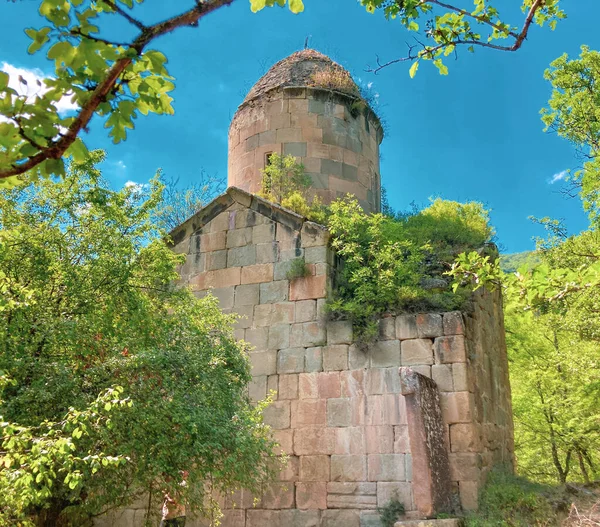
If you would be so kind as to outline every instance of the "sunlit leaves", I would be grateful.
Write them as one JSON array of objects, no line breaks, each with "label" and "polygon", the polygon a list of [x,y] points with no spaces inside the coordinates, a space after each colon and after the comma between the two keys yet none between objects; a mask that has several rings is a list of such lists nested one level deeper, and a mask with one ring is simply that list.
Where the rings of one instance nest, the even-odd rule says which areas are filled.
[{"label": "sunlit leaves", "polygon": [[252,12],[257,12],[267,7],[272,7],[276,5],[280,7],[286,6],[286,1],[291,12],[296,14],[301,13],[304,9],[304,5],[303,0],[250,0],[250,4]]},{"label": "sunlit leaves", "polygon": [[[20,525],[22,515],[42,511],[52,499],[65,505],[65,515],[78,514],[72,525],[86,524],[80,519],[136,499],[138,491],[156,485],[167,488],[183,468],[190,471],[185,500],[201,512],[206,505],[204,498],[205,482],[211,480],[224,491],[233,487],[256,488],[276,472],[269,458],[273,444],[257,408],[250,407],[246,387],[251,378],[246,349],[232,337],[233,316],[222,314],[215,297],[196,299],[190,290],[173,286],[186,257],[173,253],[155,222],[163,186],[155,179],[149,187],[131,186],[115,191],[106,186],[96,166],[105,156],[96,150],[85,157],[85,146],[76,140],[68,154],[84,162],[73,164],[63,178],[44,179],[0,194],[0,416],[0,496],[0,525]],[[133,105],[121,102],[116,113],[127,122],[133,118]],[[46,169],[60,173],[62,165]]]},{"label": "sunlit leaves", "polygon": [[[501,18],[499,12],[492,3],[485,0],[473,0],[473,9],[469,10],[466,5],[442,3],[435,0],[404,0],[400,1],[380,0],[360,0],[368,13],[373,13],[380,8],[388,20],[397,19],[410,32],[419,33],[409,45],[409,55],[389,62],[414,62],[420,60],[432,60],[442,75],[447,75],[447,68],[439,62],[441,56],[459,52],[457,46],[465,45],[470,52],[474,51],[474,45],[486,46],[509,51],[515,50],[520,46],[528,32],[527,17],[517,25],[509,23]],[[530,12],[538,25],[549,24],[552,30],[558,21],[566,16],[559,6],[559,0],[553,0],[542,2],[538,0],[523,0],[522,10],[528,17]],[[411,67],[409,73],[412,78],[415,72]],[[377,69],[386,66],[380,64]],[[421,33],[419,28],[425,28]]]}]

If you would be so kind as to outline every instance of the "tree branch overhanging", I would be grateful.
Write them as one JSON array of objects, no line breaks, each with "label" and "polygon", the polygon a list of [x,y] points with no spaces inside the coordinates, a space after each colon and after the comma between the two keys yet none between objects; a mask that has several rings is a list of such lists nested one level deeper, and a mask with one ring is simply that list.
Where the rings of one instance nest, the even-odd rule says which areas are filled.
[{"label": "tree branch overhanging", "polygon": [[[513,45],[500,45],[478,40],[450,40],[439,44],[435,46],[428,46],[415,38],[415,40],[421,48],[416,52],[417,45],[409,45],[409,53],[405,56],[390,60],[382,63],[378,56],[376,59],[376,67],[367,66],[366,71],[372,73],[376,74],[383,69],[395,64],[414,61],[423,57],[432,58],[436,52],[452,46],[454,47],[463,45],[476,46],[474,45],[501,51],[513,52],[518,50],[523,44],[527,37],[530,27],[534,20],[536,13],[544,6],[545,0],[536,0],[530,8],[524,22],[520,32],[508,31],[507,35],[515,39]],[[479,23],[484,24],[498,31],[507,31],[503,27],[483,17],[472,14],[460,8],[434,0],[424,0],[422,4],[428,3],[442,7],[473,19]]]},{"label": "tree branch overhanging", "polygon": [[[82,106],[72,123],[60,138],[52,141],[37,153],[21,163],[15,164],[7,168],[0,168],[0,179],[21,175],[34,168],[48,159],[58,159],[62,157],[70,146],[74,143],[82,129],[86,128],[98,107],[113,90],[120,77],[133,60],[129,57],[125,57],[116,61],[108,71],[104,80],[100,82],[85,105]],[[107,4],[114,8],[116,12],[125,16],[133,24],[141,30],[140,35],[133,40],[128,46],[141,54],[148,44],[157,38],[171,32],[180,27],[197,25],[200,19],[224,6],[230,5],[235,0],[209,0],[197,4],[192,8],[179,15],[150,26],[145,26],[125,12],[111,0],[102,0]]]}]

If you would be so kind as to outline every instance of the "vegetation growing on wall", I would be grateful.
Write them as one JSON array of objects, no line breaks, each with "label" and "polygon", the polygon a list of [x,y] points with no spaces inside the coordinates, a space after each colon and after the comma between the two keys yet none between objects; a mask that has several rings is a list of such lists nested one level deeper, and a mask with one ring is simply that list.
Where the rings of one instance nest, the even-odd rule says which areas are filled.
[{"label": "vegetation growing on wall", "polygon": [[336,285],[329,306],[331,316],[352,320],[357,335],[367,341],[377,336],[379,317],[386,312],[448,310],[463,308],[467,295],[463,290],[451,290],[446,274],[458,253],[480,248],[493,237],[494,232],[489,224],[488,211],[479,203],[462,204],[437,198],[425,209],[407,214],[394,214],[388,209],[385,214],[366,214],[353,196],[338,200],[326,208],[314,200],[309,205],[309,178],[293,156],[280,157],[274,154],[272,163],[264,170],[262,195],[312,220],[327,225],[332,237],[331,245],[343,262],[336,278]]}]

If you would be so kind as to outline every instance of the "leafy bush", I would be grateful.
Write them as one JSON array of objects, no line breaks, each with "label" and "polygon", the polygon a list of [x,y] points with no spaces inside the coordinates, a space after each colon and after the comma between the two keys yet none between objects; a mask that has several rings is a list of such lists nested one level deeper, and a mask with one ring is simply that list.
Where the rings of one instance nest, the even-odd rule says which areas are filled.
[{"label": "leafy bush", "polygon": [[332,315],[347,318],[353,322],[357,333],[363,340],[369,340],[377,336],[377,319],[386,311],[416,311],[449,310],[462,308],[466,297],[463,291],[452,292],[444,276],[457,254],[470,248],[481,247],[494,233],[488,223],[487,211],[478,203],[463,204],[437,199],[427,208],[415,214],[397,218],[381,214],[367,215],[353,197],[331,203],[327,224],[332,236],[332,246],[343,261],[337,277],[337,286],[329,308]]},{"label": "leafy bush", "polygon": [[309,176],[305,174],[303,165],[296,162],[296,158],[292,155],[282,156],[276,153],[272,153],[269,159],[269,164],[262,170],[261,195],[270,201],[276,203],[280,203],[294,193],[304,194],[310,186],[311,180]]},{"label": "leafy bush", "polygon": [[309,276],[310,270],[308,266],[307,266],[303,257],[296,258],[291,260],[290,267],[285,275],[288,280],[294,280],[299,278],[303,278]]},{"label": "leafy bush", "polygon": [[393,527],[396,521],[398,521],[405,511],[404,505],[398,500],[397,496],[393,496],[390,500],[386,505],[377,509],[377,511],[380,515],[380,520],[383,527]]},{"label": "leafy bush", "polygon": [[488,481],[480,496],[479,510],[468,514],[465,520],[465,527],[542,527],[559,525],[558,519],[550,502],[551,489],[503,471],[492,471],[488,477]]}]

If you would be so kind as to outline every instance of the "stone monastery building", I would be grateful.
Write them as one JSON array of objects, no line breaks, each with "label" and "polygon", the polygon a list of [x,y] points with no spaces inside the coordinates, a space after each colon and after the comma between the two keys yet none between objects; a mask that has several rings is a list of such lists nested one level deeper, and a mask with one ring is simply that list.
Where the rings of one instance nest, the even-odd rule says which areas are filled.
[{"label": "stone monastery building", "polygon": [[[253,400],[263,399],[271,389],[278,393],[274,402],[264,413],[290,463],[254,507],[253,497],[242,491],[224,501],[223,527],[380,527],[377,511],[395,497],[404,504],[406,520],[432,517],[441,512],[476,508],[478,492],[492,466],[513,463],[513,428],[502,307],[499,293],[479,292],[474,295],[472,311],[389,316],[381,319],[379,340],[365,348],[355,344],[350,322],[328,321],[323,308],[333,285],[337,260],[328,244],[328,229],[257,196],[270,153],[292,154],[303,164],[312,181],[312,189],[327,203],[348,193],[354,194],[368,213],[380,211],[379,146],[384,136],[379,118],[362,100],[348,72],[324,55],[306,48],[276,63],[252,88],[233,118],[229,133],[228,190],[173,231],[174,251],[188,255],[180,279],[199,294],[210,291],[219,299],[222,310],[241,314],[234,333],[255,347],[250,354],[253,379],[248,391]],[[303,256],[311,276],[290,280],[286,277],[292,261]],[[343,91],[324,81],[333,75],[347,81]],[[136,525],[143,511],[129,509],[127,525]],[[195,527],[206,523],[187,520]]]}]

